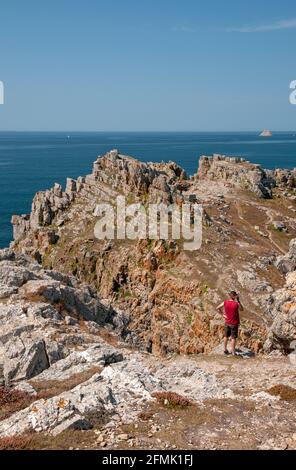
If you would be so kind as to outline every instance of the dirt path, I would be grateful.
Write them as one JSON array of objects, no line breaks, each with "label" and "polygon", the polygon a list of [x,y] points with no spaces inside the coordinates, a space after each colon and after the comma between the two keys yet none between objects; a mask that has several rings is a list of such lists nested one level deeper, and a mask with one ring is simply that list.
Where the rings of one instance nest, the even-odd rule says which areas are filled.
[{"label": "dirt path", "polygon": [[265,212],[268,217],[268,220],[266,224],[265,225],[268,235],[268,237],[271,242],[280,252],[280,253],[285,254],[285,251],[273,240],[272,236],[272,232],[269,227],[274,221],[273,215],[273,211],[269,209],[265,209]]},{"label": "dirt path", "polygon": [[[273,240],[272,236],[272,232],[269,227],[274,221],[274,216],[273,218],[274,211],[271,210],[264,207],[260,207],[265,213],[268,219],[265,223],[265,227],[268,237],[268,238],[271,243],[281,254],[285,254],[285,251]],[[244,218],[242,214],[242,208],[240,202],[237,201],[235,202],[239,219],[243,221],[253,230],[255,230],[254,229],[253,225]],[[251,201],[249,205],[252,205],[258,207],[253,203]]]}]

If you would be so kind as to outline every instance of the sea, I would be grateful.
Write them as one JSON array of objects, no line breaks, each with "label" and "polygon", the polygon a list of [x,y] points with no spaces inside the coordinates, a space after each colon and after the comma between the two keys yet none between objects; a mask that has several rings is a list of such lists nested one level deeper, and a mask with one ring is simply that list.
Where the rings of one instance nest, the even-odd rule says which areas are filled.
[{"label": "sea", "polygon": [[259,133],[243,132],[230,133],[202,132],[68,132],[0,132],[0,248],[7,247],[12,239],[11,215],[30,213],[32,198],[37,191],[49,189],[56,181],[64,186],[67,177],[75,178],[91,172],[93,161],[99,156],[116,147],[121,153],[132,156],[143,161],[166,161],[173,160],[183,167],[190,176],[197,171],[199,156],[220,153],[226,155],[243,157],[268,169],[296,167],[296,132],[279,132],[268,138],[259,137]]}]

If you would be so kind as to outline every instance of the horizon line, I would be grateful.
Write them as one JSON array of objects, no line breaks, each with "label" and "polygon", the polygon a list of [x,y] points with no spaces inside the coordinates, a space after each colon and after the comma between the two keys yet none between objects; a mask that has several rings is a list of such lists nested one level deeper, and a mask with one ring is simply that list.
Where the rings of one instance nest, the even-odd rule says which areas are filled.
[{"label": "horizon line", "polygon": [[[42,129],[15,129],[1,130],[0,128],[0,133],[15,133],[19,132],[26,133],[75,133],[255,133],[259,133],[264,130],[262,127],[261,129],[233,130],[216,130],[218,129],[210,130],[180,130],[176,129],[170,130],[114,130],[79,130],[61,129],[63,130],[49,129],[44,130]],[[289,132],[296,133],[296,128],[294,129],[276,130],[268,129],[273,133],[284,133]]]}]

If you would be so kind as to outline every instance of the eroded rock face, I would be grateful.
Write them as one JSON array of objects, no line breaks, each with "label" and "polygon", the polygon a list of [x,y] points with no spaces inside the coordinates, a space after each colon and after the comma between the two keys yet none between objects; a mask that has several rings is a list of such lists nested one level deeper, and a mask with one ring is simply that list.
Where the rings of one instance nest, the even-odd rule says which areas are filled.
[{"label": "eroded rock face", "polygon": [[[175,393],[181,393],[194,401],[199,402],[211,398],[233,398],[234,394],[228,389],[222,388],[217,382],[215,376],[204,371],[192,361],[186,359],[176,364],[158,365],[158,370],[153,371],[145,365],[144,358],[135,352],[126,361],[121,357],[117,363],[104,367],[101,373],[94,374],[90,379],[78,385],[72,389],[47,400],[36,400],[27,408],[18,412],[0,423],[0,437],[5,437],[32,431],[39,432],[43,431],[56,435],[68,428],[85,429],[91,427],[92,416],[111,418],[115,414],[126,423],[132,423],[141,409],[142,405],[153,400],[153,393],[168,391]],[[64,370],[65,374],[61,374],[63,368],[61,363],[59,376],[56,374],[57,366],[49,369],[37,377],[34,383],[48,379],[68,380],[68,369]],[[76,373],[75,360],[73,360],[72,374]],[[91,350],[85,350],[85,355],[91,354]],[[70,361],[70,355],[66,360]]]},{"label": "eroded rock face", "polygon": [[[107,323],[113,328],[112,321],[116,313],[113,309],[102,304],[93,290],[86,286],[80,285],[76,280],[53,271],[48,272],[42,269],[40,265],[31,261],[28,257],[16,254],[8,250],[2,250],[0,254],[0,319],[1,323],[0,334],[0,362],[6,384],[21,380],[33,378],[57,362],[62,365],[62,361],[70,352],[66,341],[63,345],[62,332],[67,325],[72,333],[79,332],[80,323],[89,321],[97,326],[98,330]],[[113,358],[111,349],[106,349],[99,352],[100,359],[94,354],[93,362],[100,363],[107,354],[106,362],[116,360],[117,352]],[[79,342],[94,342],[96,338],[86,331],[85,335],[80,335]],[[80,357],[82,363],[90,363],[84,355]],[[70,359],[71,364],[75,362],[72,355]],[[74,321],[67,323],[67,317]],[[60,339],[54,340],[60,333]]]},{"label": "eroded rock face", "polygon": [[10,383],[12,379],[18,380],[25,379],[29,379],[39,374],[44,370],[48,368],[50,364],[47,355],[45,342],[41,340],[21,342],[21,347],[15,345],[21,341],[18,336],[15,341],[11,341],[5,344],[4,369],[4,376],[6,380],[6,383]]},{"label": "eroded rock face", "polygon": [[[94,417],[117,427],[117,422],[134,423],[143,406],[153,400],[154,392],[179,394],[196,403],[207,405],[208,399],[222,400],[222,410],[226,399],[236,405],[238,399],[249,410],[250,400],[255,407],[255,418],[263,405],[280,401],[265,390],[272,385],[289,384],[294,373],[294,352],[287,359],[280,352],[288,352],[295,335],[296,275],[294,264],[294,240],[287,256],[277,259],[279,254],[286,251],[291,237],[295,234],[293,198],[285,199],[284,190],[280,189],[281,207],[264,202],[274,184],[274,172],[267,172],[240,159],[214,158],[201,160],[199,177],[188,180],[183,170],[174,163],[145,164],[113,151],[95,162],[92,174],[75,180],[68,179],[65,192],[59,185],[35,196],[31,215],[15,219],[15,237],[14,250],[0,250],[0,384],[28,393],[32,400],[30,405],[0,422],[0,438],[35,431],[56,435],[70,428],[87,429],[93,427]],[[126,194],[134,201],[157,202],[198,202],[204,206],[204,239],[202,249],[193,253],[184,252],[178,241],[96,241],[93,235],[93,209],[97,203],[114,201],[117,194]],[[216,311],[216,306],[225,298],[227,291],[238,286],[245,309],[240,332],[241,361],[248,358],[244,366],[223,357],[220,344],[223,337],[223,319]],[[280,356],[275,375],[273,359],[254,358],[254,352],[261,352],[265,340],[265,351]],[[271,228],[280,219],[288,229],[280,235]],[[234,429],[241,433],[241,413]],[[176,353],[197,355],[192,358],[177,356]],[[286,285],[279,289],[284,283],[282,273],[287,273]],[[28,254],[43,264],[34,263]],[[172,354],[172,359],[158,357]]]},{"label": "eroded rock face", "polygon": [[296,340],[296,271],[290,272],[292,273],[287,274],[285,287],[277,291],[272,295],[271,314],[273,318],[273,322],[269,331],[268,337],[264,346],[265,352],[270,352],[274,350],[279,350],[285,352],[289,352],[291,343]]},{"label": "eroded rock face", "polygon": [[[104,300],[106,318],[102,316],[104,322],[109,316],[124,340],[133,346],[160,355],[175,353],[207,353],[219,344],[223,336],[223,320],[215,308],[233,288],[240,291],[245,308],[241,331],[242,346],[259,350],[266,340],[268,329],[273,321],[271,311],[272,293],[284,284],[281,271],[274,264],[274,260],[287,249],[290,238],[296,236],[295,213],[296,207],[292,198],[293,189],[289,189],[289,197],[285,195],[287,186],[277,187],[274,172],[265,170],[240,158],[217,156],[200,158],[199,174],[189,180],[182,169],[174,163],[143,163],[114,150],[96,160],[91,174],[76,180],[68,179],[65,192],[57,184],[50,192],[38,193],[30,217],[26,219],[25,233],[12,244],[15,251],[28,254],[38,260],[53,278],[49,288],[35,276],[22,289],[29,295],[38,295],[39,287],[48,300],[58,298],[73,312],[75,303],[83,301],[84,318],[96,321],[93,300],[79,296],[63,286],[64,280],[56,272],[61,270],[67,275],[74,276],[91,286]],[[113,203],[119,194],[126,196],[127,204],[135,202],[196,203],[203,205],[203,240],[201,249],[191,253],[185,250],[181,240],[97,240],[94,234],[95,218],[94,209],[98,203]],[[278,221],[282,221],[285,231],[276,230]],[[73,316],[64,321],[75,328]],[[5,286],[6,292],[13,292],[14,286]],[[274,198],[269,205],[265,199],[273,194]],[[280,196],[282,204],[276,204],[276,196]],[[118,314],[112,313],[113,306]]]},{"label": "eroded rock face", "polygon": [[[63,215],[78,195],[83,195],[92,190],[94,194],[103,198],[113,198],[117,194],[133,194],[139,197],[144,196],[148,201],[172,203],[180,196],[179,188],[188,179],[183,169],[173,162],[165,163],[154,163],[148,164],[140,162],[130,157],[120,155],[117,150],[113,150],[94,162],[92,173],[84,177],[80,177],[76,180],[68,178],[65,192],[57,182],[52,189],[42,192],[38,192],[35,196],[32,203],[31,215],[13,216],[12,221],[14,229],[14,240],[18,241],[29,232],[37,230],[54,224],[58,226],[64,223]],[[57,233],[52,230],[44,233],[47,239],[42,242],[49,246],[55,244],[58,239]]]},{"label": "eroded rock face", "polygon": [[276,263],[277,268],[279,269],[281,273],[286,274],[288,273],[296,270],[296,239],[294,239],[290,241],[289,250],[287,254],[279,257],[277,258]]},{"label": "eroded rock face", "polygon": [[281,186],[285,188],[292,189],[296,187],[296,169],[291,170],[281,169],[276,169],[274,173],[274,177],[277,185]]},{"label": "eroded rock face", "polygon": [[286,282],[283,288],[275,291],[271,297],[269,311],[273,319],[273,322],[269,331],[268,337],[264,346],[265,352],[270,352],[274,350],[280,350],[286,353],[293,349],[291,346],[296,339],[296,239],[292,239],[290,243],[288,253],[277,258],[275,264],[281,273],[285,275]]},{"label": "eroded rock face", "polygon": [[275,180],[266,173],[259,165],[252,164],[240,157],[227,157],[220,155],[215,155],[212,157],[202,156],[199,161],[198,178],[200,179],[213,180],[223,180],[227,183],[253,192],[260,197],[265,198],[270,198],[272,189],[275,185]]}]

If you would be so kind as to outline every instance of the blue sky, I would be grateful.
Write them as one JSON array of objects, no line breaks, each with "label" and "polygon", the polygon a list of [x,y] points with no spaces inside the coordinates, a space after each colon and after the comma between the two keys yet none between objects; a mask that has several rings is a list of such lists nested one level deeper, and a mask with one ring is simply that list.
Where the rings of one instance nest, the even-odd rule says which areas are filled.
[{"label": "blue sky", "polygon": [[0,6],[0,77],[5,87],[5,104],[0,106],[0,130],[162,130],[167,131],[255,130],[265,128],[276,130],[296,130],[296,107],[289,103],[289,83],[296,78],[295,54],[296,34],[296,0],[251,0],[247,1],[219,0],[156,0],[60,0],[42,1],[2,0]]}]

